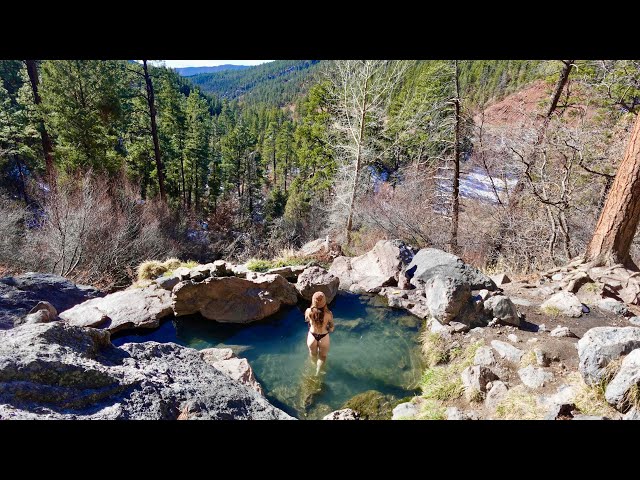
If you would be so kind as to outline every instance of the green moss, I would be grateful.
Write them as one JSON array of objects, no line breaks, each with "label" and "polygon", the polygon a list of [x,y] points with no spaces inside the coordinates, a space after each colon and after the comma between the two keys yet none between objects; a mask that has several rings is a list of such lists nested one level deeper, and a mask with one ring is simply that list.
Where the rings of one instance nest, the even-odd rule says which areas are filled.
[{"label": "green moss", "polygon": [[350,408],[359,413],[361,418],[365,420],[390,420],[392,417],[392,410],[399,403],[394,397],[383,394],[375,390],[369,390],[353,397],[340,408]]}]

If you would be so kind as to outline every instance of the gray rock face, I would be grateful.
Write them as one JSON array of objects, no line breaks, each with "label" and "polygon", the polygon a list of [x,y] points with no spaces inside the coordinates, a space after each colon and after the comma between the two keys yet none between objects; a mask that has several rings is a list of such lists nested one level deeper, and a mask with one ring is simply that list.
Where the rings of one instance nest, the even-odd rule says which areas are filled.
[{"label": "gray rock face", "polygon": [[29,314],[22,319],[19,319],[14,322],[14,327],[22,324],[37,323],[45,323],[53,321],[58,319],[56,308],[48,302],[39,302],[33,309],[29,311]]},{"label": "gray rock face", "polygon": [[639,316],[636,316],[629,318],[629,322],[633,325],[638,326],[640,327],[640,318]]},{"label": "gray rock face", "polygon": [[0,278],[0,330],[12,328],[15,322],[21,323],[23,318],[41,301],[45,301],[49,303],[59,312],[66,310],[88,299],[102,296],[101,292],[93,287],[82,285],[77,285],[65,278],[57,275],[30,272],[17,276]]},{"label": "gray rock face", "polygon": [[492,340],[491,344],[501,358],[504,358],[510,361],[515,363],[519,362],[525,352],[515,347],[510,344],[500,341],[496,340]]},{"label": "gray rock face", "polygon": [[467,391],[471,390],[472,391],[486,392],[488,383],[498,379],[497,375],[488,368],[483,366],[474,365],[467,368],[461,372],[462,383]]},{"label": "gray rock face", "polygon": [[473,415],[469,415],[463,411],[462,411],[456,407],[448,407],[445,412],[447,420],[467,420],[478,419]]},{"label": "gray rock face", "polygon": [[483,346],[479,348],[476,352],[474,359],[474,365],[477,365],[487,367],[491,367],[497,364],[493,351],[490,347]]},{"label": "gray rock face", "polygon": [[397,285],[401,271],[411,260],[413,253],[401,240],[379,240],[373,249],[363,255],[356,257],[337,257],[333,262],[329,270],[330,273],[339,278],[340,283],[339,289],[357,292],[377,293],[383,287]]},{"label": "gray rock face", "polygon": [[502,273],[500,274],[494,275],[490,277],[493,281],[498,287],[504,284],[511,283],[511,280],[506,274]]},{"label": "gray rock face", "polygon": [[582,304],[576,295],[570,292],[565,291],[561,291],[554,294],[541,305],[542,310],[548,313],[557,312],[563,315],[576,318],[581,316],[583,312]]},{"label": "gray rock face", "polygon": [[306,268],[299,276],[295,288],[300,296],[307,301],[311,301],[313,294],[319,291],[324,293],[329,304],[337,294],[340,281],[339,279],[321,267],[315,266]]},{"label": "gray rock face", "polygon": [[640,420],[640,410],[636,409],[637,408],[632,408],[623,416],[623,420]]},{"label": "gray rock face", "polygon": [[597,327],[588,330],[578,342],[579,370],[583,378],[588,385],[598,383],[602,380],[606,366],[612,361],[640,347],[640,327]]},{"label": "gray rock face", "polygon": [[60,314],[60,318],[71,325],[107,329],[112,332],[133,328],[157,328],[162,318],[173,315],[170,292],[154,284],[141,288],[132,288],[111,294],[101,298],[89,300],[70,309]]},{"label": "gray rock face", "polygon": [[417,405],[411,402],[406,402],[398,405],[392,410],[392,420],[410,419],[414,419],[419,413],[419,409]]},{"label": "gray rock face", "polygon": [[338,410],[326,415],[322,420],[360,420],[360,415],[355,411],[349,408]]},{"label": "gray rock face", "polygon": [[562,326],[557,326],[557,327],[553,329],[550,333],[551,336],[556,337],[576,337],[576,335],[571,332],[568,327]]},{"label": "gray rock face", "polygon": [[181,280],[180,276],[176,275],[171,275],[169,276],[163,276],[156,279],[155,282],[163,289],[171,291]]},{"label": "gray rock face", "polygon": [[485,400],[485,405],[491,409],[495,409],[498,405],[504,398],[508,391],[508,387],[503,381],[498,380],[493,382],[492,383],[492,387],[487,393]]},{"label": "gray rock face", "polygon": [[518,370],[518,374],[523,384],[530,388],[535,389],[543,387],[547,383],[553,380],[554,377],[552,373],[541,368],[530,365],[526,367]]},{"label": "gray rock face", "polygon": [[246,274],[247,278],[229,277],[215,278],[211,277],[199,283],[195,283],[188,281],[182,282],[175,287],[171,293],[173,313],[177,316],[186,315],[200,312],[205,318],[228,323],[247,323],[262,319],[277,312],[283,304],[294,306],[297,302],[297,290],[283,276],[271,274],[261,274],[252,272]]},{"label": "gray rock face", "polygon": [[444,277],[437,275],[428,279],[424,287],[425,292],[430,315],[441,323],[446,324],[455,319],[469,303],[471,299],[471,291],[469,285],[464,283],[460,279],[449,277]]},{"label": "gray rock face", "polygon": [[503,295],[495,295],[484,301],[484,308],[485,314],[491,317],[496,318],[502,323],[517,326],[521,324],[515,304],[507,297]]},{"label": "gray rock face", "polygon": [[492,290],[496,290],[496,285],[490,278],[482,273],[477,269],[464,263],[460,258],[452,254],[433,248],[423,248],[413,258],[411,262],[407,267],[407,271],[410,272],[415,268],[411,282],[414,286],[419,286],[426,283],[430,278],[437,276],[454,278],[470,286],[471,290],[479,290],[483,289]]},{"label": "gray rock face", "polygon": [[220,349],[216,348],[208,348],[200,351],[205,361],[227,375],[234,380],[247,386],[253,389],[263,396],[264,394],[263,389],[256,379],[253,371],[246,358],[238,358],[231,349],[227,348]]},{"label": "gray rock face", "polygon": [[171,343],[161,344],[156,342],[130,343],[118,348],[111,344],[109,331],[71,326],[60,321],[44,324],[23,325],[14,329],[0,332],[0,419],[166,419],[186,418],[193,419],[291,419],[289,415],[276,408],[254,390],[233,380],[205,361],[201,352]]},{"label": "gray rock face", "polygon": [[527,307],[531,307],[534,306],[534,303],[526,299],[517,297],[510,297],[512,302],[516,305]]},{"label": "gray rock face", "polygon": [[620,369],[610,383],[606,387],[605,395],[606,401],[622,412],[629,408],[630,396],[634,395],[631,388],[635,387],[638,397],[635,401],[640,401],[640,348],[634,350],[626,356],[622,362]]},{"label": "gray rock face", "polygon": [[622,316],[626,315],[628,312],[628,307],[624,303],[619,301],[612,298],[605,298],[598,301],[597,305],[600,309]]}]

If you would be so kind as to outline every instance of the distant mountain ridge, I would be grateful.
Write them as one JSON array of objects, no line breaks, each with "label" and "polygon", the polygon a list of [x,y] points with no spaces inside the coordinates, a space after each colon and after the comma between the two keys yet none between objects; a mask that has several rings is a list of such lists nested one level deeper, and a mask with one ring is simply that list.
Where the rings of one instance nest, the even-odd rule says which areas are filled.
[{"label": "distant mountain ridge", "polygon": [[201,73],[191,76],[188,80],[205,92],[212,93],[221,98],[232,100],[238,99],[248,103],[265,103],[270,105],[282,107],[296,100],[300,95],[305,93],[314,80],[314,75],[320,65],[320,60],[277,60],[246,68],[230,70],[221,70],[209,73]]},{"label": "distant mountain ridge", "polygon": [[186,67],[174,68],[180,75],[185,77],[192,76],[200,74],[218,72],[230,70],[240,70],[249,68],[249,65],[222,64],[224,65],[213,66],[191,67]]}]

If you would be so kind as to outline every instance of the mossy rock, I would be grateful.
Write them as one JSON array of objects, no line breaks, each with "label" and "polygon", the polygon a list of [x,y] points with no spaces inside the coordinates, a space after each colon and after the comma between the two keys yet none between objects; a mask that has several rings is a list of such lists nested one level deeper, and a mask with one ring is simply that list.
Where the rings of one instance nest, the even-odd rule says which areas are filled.
[{"label": "mossy rock", "polygon": [[374,390],[369,390],[353,397],[344,404],[340,409],[350,408],[359,413],[362,420],[390,420],[392,417],[392,410],[398,403],[397,399],[390,395],[385,395],[378,391]]}]

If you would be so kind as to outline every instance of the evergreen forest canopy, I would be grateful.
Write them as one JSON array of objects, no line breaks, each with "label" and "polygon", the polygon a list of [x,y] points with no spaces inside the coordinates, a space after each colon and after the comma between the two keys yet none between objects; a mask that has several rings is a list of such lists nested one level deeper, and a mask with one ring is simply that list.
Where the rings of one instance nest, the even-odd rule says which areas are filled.
[{"label": "evergreen forest canopy", "polygon": [[[327,233],[344,244],[347,254],[367,250],[379,238],[402,238],[418,246],[430,245],[452,250],[479,266],[525,271],[565,262],[586,246],[611,183],[640,101],[640,70],[636,61],[570,61],[524,61],[276,61],[254,67],[183,76],[170,68],[113,60],[2,60],[0,66],[0,263],[6,269],[48,270],[96,284],[122,285],[134,277],[133,269],[141,260],[171,256],[207,261],[217,258],[273,257]],[[489,192],[481,199],[471,193],[480,190]]]}]

